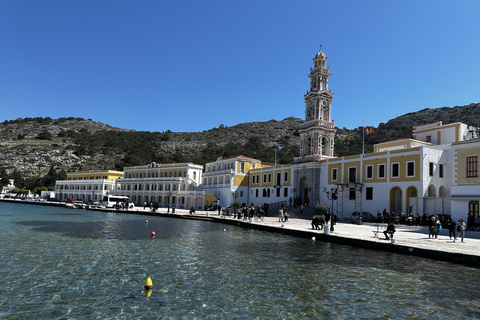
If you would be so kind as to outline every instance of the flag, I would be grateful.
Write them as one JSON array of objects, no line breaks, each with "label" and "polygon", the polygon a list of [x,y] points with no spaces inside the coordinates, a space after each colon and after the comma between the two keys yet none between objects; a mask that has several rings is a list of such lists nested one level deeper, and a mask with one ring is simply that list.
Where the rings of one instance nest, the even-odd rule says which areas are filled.
[{"label": "flag", "polygon": [[372,126],[367,126],[366,129],[366,134],[371,134],[375,133]]}]

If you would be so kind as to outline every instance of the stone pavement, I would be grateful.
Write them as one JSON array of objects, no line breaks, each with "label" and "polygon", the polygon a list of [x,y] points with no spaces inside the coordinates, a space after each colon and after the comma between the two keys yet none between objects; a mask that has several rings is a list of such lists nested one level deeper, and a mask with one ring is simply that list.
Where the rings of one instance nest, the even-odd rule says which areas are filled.
[{"label": "stone pavement", "polygon": [[[280,223],[278,217],[269,216],[260,221],[245,221],[228,217],[223,218],[215,211],[203,211],[197,210],[195,214],[190,215],[188,210],[176,209],[175,214],[167,212],[167,208],[159,208],[155,215],[207,220],[250,228],[282,233],[311,238],[315,237],[315,240],[356,246],[387,251],[410,254],[436,259],[460,263],[475,266],[480,266],[480,231],[466,231],[464,242],[457,235],[457,241],[450,240],[447,229],[442,230],[437,239],[428,239],[428,229],[424,227],[396,225],[395,242],[385,239],[383,232],[387,224],[366,223],[359,225],[346,222],[338,222],[334,227],[334,231],[326,233],[325,230],[312,230],[310,219],[289,218],[288,222]],[[152,214],[149,209],[137,208],[138,213]],[[374,236],[378,228],[378,237]]]}]

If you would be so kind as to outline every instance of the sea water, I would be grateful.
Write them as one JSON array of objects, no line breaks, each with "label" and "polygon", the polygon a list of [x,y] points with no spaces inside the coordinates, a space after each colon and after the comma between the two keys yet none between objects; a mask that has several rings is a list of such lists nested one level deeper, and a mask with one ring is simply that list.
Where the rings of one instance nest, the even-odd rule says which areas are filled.
[{"label": "sea water", "polygon": [[[101,212],[20,204],[0,203],[0,318],[5,319],[473,319],[480,318],[480,297],[478,269],[422,258],[343,246],[211,222],[139,215]],[[148,276],[154,283],[151,292],[144,291],[143,285]]]}]

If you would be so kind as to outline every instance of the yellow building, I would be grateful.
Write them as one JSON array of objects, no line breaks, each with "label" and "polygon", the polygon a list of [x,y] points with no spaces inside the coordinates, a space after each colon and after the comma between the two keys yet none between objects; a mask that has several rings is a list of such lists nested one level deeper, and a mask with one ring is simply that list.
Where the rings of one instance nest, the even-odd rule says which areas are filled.
[{"label": "yellow building", "polygon": [[267,203],[274,207],[277,203],[278,206],[282,203],[289,206],[293,205],[292,169],[291,165],[276,165],[263,163],[260,168],[252,169],[250,173],[249,203],[253,202],[256,205],[261,205]]}]

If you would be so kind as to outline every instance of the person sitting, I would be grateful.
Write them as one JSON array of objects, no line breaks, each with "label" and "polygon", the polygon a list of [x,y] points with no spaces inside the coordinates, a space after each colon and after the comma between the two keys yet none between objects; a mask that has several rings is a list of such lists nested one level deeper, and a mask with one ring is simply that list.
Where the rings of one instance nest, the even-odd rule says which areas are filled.
[{"label": "person sitting", "polygon": [[[393,234],[396,232],[395,227],[393,223],[389,222],[387,227],[385,231],[384,230],[384,234],[387,240],[388,239],[393,238]],[[390,237],[388,236],[390,233]]]}]

